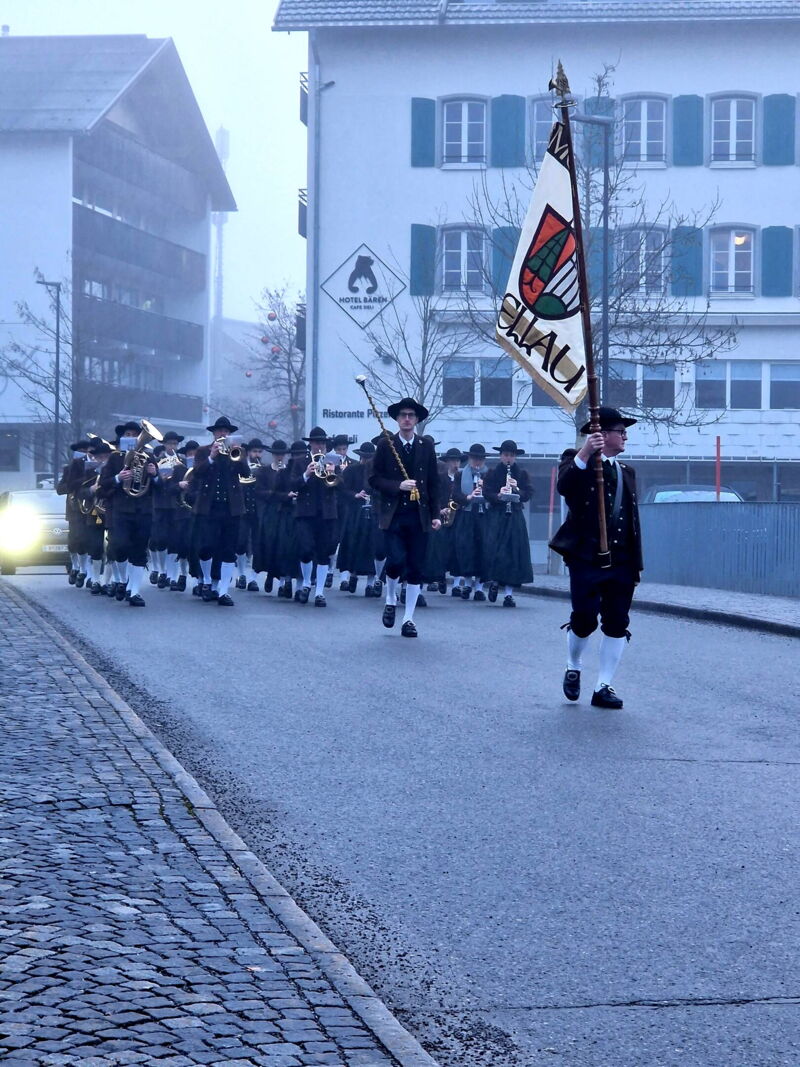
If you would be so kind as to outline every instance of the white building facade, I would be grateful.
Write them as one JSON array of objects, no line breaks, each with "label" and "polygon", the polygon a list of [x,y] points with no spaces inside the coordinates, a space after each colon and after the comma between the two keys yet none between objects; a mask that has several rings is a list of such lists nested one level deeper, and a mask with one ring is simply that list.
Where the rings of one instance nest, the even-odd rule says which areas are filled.
[{"label": "white building facade", "polygon": [[[496,248],[503,227],[476,226],[475,196],[499,203],[515,187],[527,203],[530,161],[540,156],[554,115],[546,87],[559,58],[578,97],[616,119],[616,153],[623,138],[627,161],[654,214],[667,201],[683,222],[659,274],[677,313],[706,316],[709,327],[733,328],[736,345],[699,365],[689,359],[655,367],[612,344],[612,386],[607,401],[631,409],[694,411],[693,426],[635,427],[628,449],[644,483],[712,482],[717,435],[722,439],[723,479],[751,499],[800,499],[800,161],[798,135],[800,13],[795,3],[602,2],[571,0],[548,6],[522,0],[492,3],[361,0],[281,0],[274,28],[309,32],[308,124],[308,420],[361,439],[374,435],[373,423],[353,378],[374,355],[375,315],[414,318],[421,299],[431,300],[441,318],[456,318],[464,302],[492,313],[493,298],[484,281],[495,272],[502,288],[509,261]],[[575,440],[570,423],[541,396],[515,413],[515,402],[529,381],[490,343],[450,360],[442,372],[442,409],[429,428],[443,448],[482,441],[488,448],[511,436],[527,451],[538,501],[531,516],[540,539],[553,461]],[[612,64],[607,100],[593,102],[595,75]],[[643,287],[649,266],[642,251]]]},{"label": "white building facade", "polygon": [[[160,427],[194,435],[206,424],[209,389],[209,254],[212,210],[236,210],[233,198],[172,41],[135,37],[0,38],[0,220],[4,237],[0,251],[0,394],[0,489],[30,488],[53,471],[55,312],[51,304],[56,285],[61,285],[60,343],[60,439],[62,456],[73,435],[93,431],[107,438],[121,419],[146,417]],[[15,351],[21,364],[17,374],[8,368]],[[20,315],[18,304],[27,304],[31,315]]]}]

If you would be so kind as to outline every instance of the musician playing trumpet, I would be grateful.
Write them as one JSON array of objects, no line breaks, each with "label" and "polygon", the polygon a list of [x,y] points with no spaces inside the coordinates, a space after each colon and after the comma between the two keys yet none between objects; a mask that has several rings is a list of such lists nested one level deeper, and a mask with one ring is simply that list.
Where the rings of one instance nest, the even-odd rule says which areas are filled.
[{"label": "musician playing trumpet", "polygon": [[338,538],[338,488],[341,482],[338,472],[342,457],[337,453],[327,451],[328,436],[322,427],[313,427],[307,439],[312,457],[301,474],[293,474],[290,487],[297,494],[295,508],[295,527],[300,554],[301,584],[295,595],[295,601],[306,604],[310,595],[313,564],[316,564],[316,583],[314,604],[318,607],[326,607],[325,582],[329,572],[330,558],[335,551]]}]

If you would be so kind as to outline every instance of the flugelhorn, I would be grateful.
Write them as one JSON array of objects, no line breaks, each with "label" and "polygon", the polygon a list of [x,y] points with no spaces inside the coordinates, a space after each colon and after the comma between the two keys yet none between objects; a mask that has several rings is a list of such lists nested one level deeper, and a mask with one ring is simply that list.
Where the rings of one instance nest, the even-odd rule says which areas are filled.
[{"label": "flugelhorn", "polygon": [[[405,480],[411,480],[393,440],[393,436],[386,428],[379,412],[367,388],[366,384],[367,378],[364,374],[355,376],[355,382],[362,387],[372,410],[391,449],[397,464]],[[415,487],[410,492],[410,500],[416,502],[420,500],[419,490]]]}]

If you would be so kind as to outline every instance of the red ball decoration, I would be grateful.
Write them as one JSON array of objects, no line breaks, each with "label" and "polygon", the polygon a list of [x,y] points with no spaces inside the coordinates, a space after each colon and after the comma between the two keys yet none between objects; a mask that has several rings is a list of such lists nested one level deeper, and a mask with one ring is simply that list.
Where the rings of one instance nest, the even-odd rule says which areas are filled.
[{"label": "red ball decoration", "polygon": [[253,376],[252,375],[253,371],[248,369],[245,373],[245,376],[249,378]]},{"label": "red ball decoration", "polygon": [[271,354],[276,355],[280,354],[282,350],[280,346],[274,345],[273,345],[271,349]]},{"label": "red ball decoration", "polygon": [[292,411],[296,411],[298,410],[298,406],[297,404],[293,404],[290,406],[290,410]]},{"label": "red ball decoration", "polygon": [[270,338],[265,335],[261,337],[261,343],[266,345],[270,342]]},{"label": "red ball decoration", "polygon": [[269,428],[274,430],[277,426],[278,424],[276,420],[271,420],[267,423]]},{"label": "red ball decoration", "polygon": [[275,321],[277,318],[277,313],[273,311],[270,311],[267,317],[269,321]]}]

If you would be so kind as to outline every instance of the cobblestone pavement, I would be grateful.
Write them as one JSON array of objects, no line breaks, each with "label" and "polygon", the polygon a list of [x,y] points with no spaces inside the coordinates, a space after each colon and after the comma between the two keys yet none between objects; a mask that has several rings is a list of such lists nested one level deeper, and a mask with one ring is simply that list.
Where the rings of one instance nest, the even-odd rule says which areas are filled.
[{"label": "cobblestone pavement", "polygon": [[11,1064],[154,1064],[172,1067],[191,1064],[266,1065],[270,1067],[435,1067],[434,1063],[229,828],[205,794],[96,672],[16,593],[0,582],[0,784],[0,1061]]},{"label": "cobblestone pavement", "polygon": [[[800,599],[795,598],[743,593],[734,591],[663,584],[643,581],[637,588],[634,600],[634,608],[656,610],[712,621],[722,622],[800,637]],[[569,581],[568,576],[537,575],[533,586],[527,587],[527,591],[547,595],[568,595]]]}]

